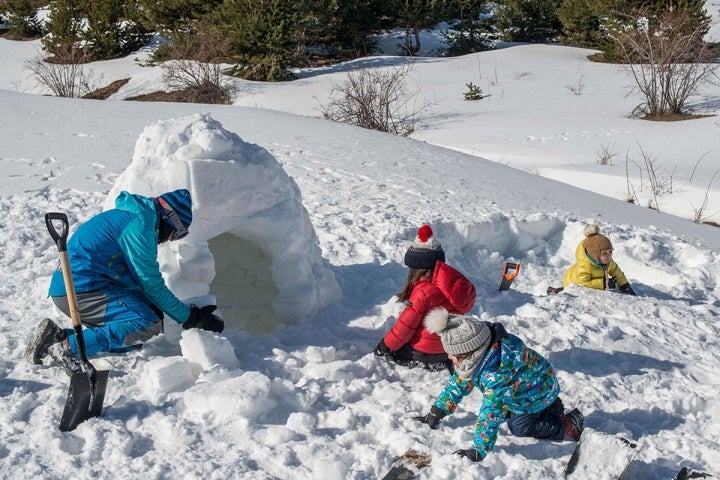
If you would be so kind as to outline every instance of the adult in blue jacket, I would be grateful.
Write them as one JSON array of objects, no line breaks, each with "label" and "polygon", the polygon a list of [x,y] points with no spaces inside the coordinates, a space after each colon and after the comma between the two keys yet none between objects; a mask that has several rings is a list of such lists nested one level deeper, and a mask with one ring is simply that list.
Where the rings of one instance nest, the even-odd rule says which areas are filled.
[{"label": "adult in blue jacket", "polygon": [[[85,327],[83,334],[88,356],[103,352],[123,352],[139,346],[146,340],[162,331],[162,320],[165,313],[185,328],[201,328],[221,333],[224,325],[221,319],[212,313],[216,306],[197,307],[185,305],[166,286],[157,260],[158,244],[168,241],[178,240],[186,236],[192,220],[192,205],[190,193],[184,188],[153,197],[147,197],[122,191],[115,201],[115,208],[98,214],[79,227],[67,242],[67,250],[77,298],[80,317]],[[72,329],[62,329],[49,319],[45,319],[40,323],[35,339],[28,345],[26,356],[31,363],[39,365],[48,354],[71,375],[79,367],[76,337]],[[62,272],[59,268],[52,276],[49,294],[58,308],[69,317],[70,313]]]}]

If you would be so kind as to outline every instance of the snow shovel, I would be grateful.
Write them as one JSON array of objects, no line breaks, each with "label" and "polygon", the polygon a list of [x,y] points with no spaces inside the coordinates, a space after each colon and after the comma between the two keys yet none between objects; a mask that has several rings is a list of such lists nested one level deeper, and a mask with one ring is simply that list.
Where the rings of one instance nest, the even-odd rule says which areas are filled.
[{"label": "snow shovel", "polygon": [[506,261],[504,265],[502,278],[500,286],[498,291],[504,291],[509,289],[514,279],[516,278],[520,271],[520,263]]},{"label": "snow shovel", "polygon": [[[57,245],[60,256],[61,266],[73,327],[75,334],[82,367],[81,371],[72,375],[65,405],[59,428],[63,431],[70,431],[75,429],[77,425],[90,418],[100,416],[107,386],[108,370],[97,371],[88,360],[80,318],[75,289],[68,257],[66,244],[69,227],[67,216],[63,213],[52,212],[45,215],[45,220],[49,233]],[[62,228],[59,234],[55,227],[53,221],[60,222]]]}]

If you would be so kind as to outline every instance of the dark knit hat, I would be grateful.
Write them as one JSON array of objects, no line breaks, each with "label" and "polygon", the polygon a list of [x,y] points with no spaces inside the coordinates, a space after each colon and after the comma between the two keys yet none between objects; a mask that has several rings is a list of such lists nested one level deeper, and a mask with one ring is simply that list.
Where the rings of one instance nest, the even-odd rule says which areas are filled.
[{"label": "dark knit hat", "polygon": [[423,225],[418,230],[417,236],[406,252],[404,259],[405,265],[411,268],[422,269],[433,269],[437,261],[445,262],[445,254],[439,241],[433,238],[433,231],[429,225]]},{"label": "dark knit hat", "polygon": [[447,309],[441,308],[430,311],[424,320],[426,330],[439,335],[444,349],[450,355],[461,355],[481,349],[485,351],[490,346],[491,334],[488,324],[476,318],[465,316],[456,316],[450,317]]},{"label": "dark knit hat", "polygon": [[192,205],[191,196],[188,190],[184,189],[180,189],[165,193],[159,196],[175,211],[183,225],[187,228],[192,224]]},{"label": "dark knit hat", "polygon": [[605,250],[611,250],[613,249],[611,241],[605,236],[599,233],[599,227],[596,225],[590,225],[585,228],[583,232],[586,237],[585,242],[585,250],[594,260],[599,261],[601,252]]}]

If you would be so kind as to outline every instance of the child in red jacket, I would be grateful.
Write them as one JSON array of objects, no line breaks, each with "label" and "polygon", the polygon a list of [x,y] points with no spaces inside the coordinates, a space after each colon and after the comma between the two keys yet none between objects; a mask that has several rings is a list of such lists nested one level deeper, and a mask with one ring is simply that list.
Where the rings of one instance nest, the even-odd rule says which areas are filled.
[{"label": "child in red jacket", "polygon": [[406,307],[399,316],[395,324],[383,337],[374,350],[375,355],[409,367],[422,367],[432,370],[452,369],[452,365],[438,335],[427,331],[423,322],[426,315],[434,309],[442,307],[455,314],[463,314],[469,312],[475,304],[476,293],[474,285],[462,274],[445,263],[445,254],[439,241],[433,238],[433,232],[430,226],[424,225],[419,228],[417,237],[406,252],[404,262],[409,269],[405,285],[397,295],[399,302],[406,302]]}]

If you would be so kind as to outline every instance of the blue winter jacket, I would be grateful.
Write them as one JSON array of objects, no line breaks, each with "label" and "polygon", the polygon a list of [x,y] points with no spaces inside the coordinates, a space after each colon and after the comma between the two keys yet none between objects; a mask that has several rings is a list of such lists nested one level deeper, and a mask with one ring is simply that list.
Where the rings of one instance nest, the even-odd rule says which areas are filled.
[{"label": "blue winter jacket", "polygon": [[[115,208],[98,214],[80,226],[67,242],[67,249],[76,293],[95,292],[105,292],[120,289],[142,293],[146,298],[179,323],[186,322],[191,310],[177,298],[166,286],[157,260],[158,236],[158,216],[152,199],[123,191],[116,199]],[[52,277],[49,292],[49,296],[65,296],[66,292],[61,270],[56,270]]]},{"label": "blue winter jacket", "polygon": [[510,413],[519,414],[530,414],[542,411],[555,401],[561,391],[552,367],[546,359],[528,347],[517,337],[507,333],[500,323],[488,324],[493,334],[490,347],[469,379],[460,378],[456,371],[450,378],[434,404],[447,414],[452,414],[464,397],[470,394],[476,384],[482,390],[483,398],[478,414],[478,419],[474,436],[474,447],[484,458],[494,447],[500,426]]}]

